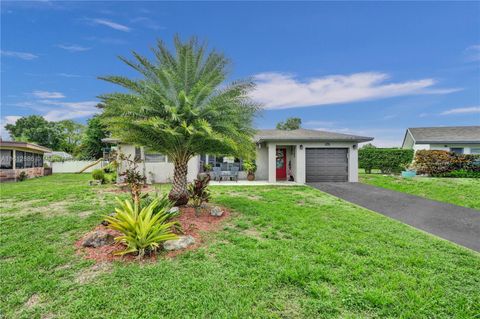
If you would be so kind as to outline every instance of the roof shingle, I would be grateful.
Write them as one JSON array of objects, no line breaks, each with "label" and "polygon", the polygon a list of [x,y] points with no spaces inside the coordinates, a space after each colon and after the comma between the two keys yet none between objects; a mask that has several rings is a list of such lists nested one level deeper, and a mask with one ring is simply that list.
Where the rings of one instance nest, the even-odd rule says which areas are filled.
[{"label": "roof shingle", "polygon": [[416,143],[476,143],[480,143],[480,126],[452,126],[450,127],[428,127],[410,128],[408,129],[412,135]]},{"label": "roof shingle", "polygon": [[258,130],[254,138],[254,142],[259,142],[272,140],[281,141],[300,141],[304,140],[315,141],[336,141],[359,142],[364,142],[373,140],[373,138],[369,137],[346,134],[331,132],[307,129],[288,130],[269,129],[265,130]]}]

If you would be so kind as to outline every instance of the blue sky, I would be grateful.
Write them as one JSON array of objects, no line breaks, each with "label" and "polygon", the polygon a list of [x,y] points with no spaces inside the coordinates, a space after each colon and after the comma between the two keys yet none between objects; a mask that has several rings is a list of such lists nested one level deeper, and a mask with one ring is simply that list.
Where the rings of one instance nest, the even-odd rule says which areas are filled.
[{"label": "blue sky", "polygon": [[170,43],[176,33],[185,38],[194,35],[207,40],[211,47],[224,52],[232,61],[231,79],[253,77],[259,85],[251,97],[265,104],[265,109],[256,121],[257,128],[272,128],[279,121],[291,116],[301,117],[305,128],[318,129],[373,136],[378,145],[389,146],[400,145],[406,127],[422,126],[480,125],[480,2],[352,2],[264,2],[213,2],[177,3],[141,2],[58,2],[51,1],[19,2],[1,2],[1,125],[14,122],[18,117],[38,113],[50,120],[74,119],[82,123],[94,114],[98,95],[118,89],[95,78],[102,75],[135,75],[116,56],[129,56],[132,50],[148,55],[157,38]]}]

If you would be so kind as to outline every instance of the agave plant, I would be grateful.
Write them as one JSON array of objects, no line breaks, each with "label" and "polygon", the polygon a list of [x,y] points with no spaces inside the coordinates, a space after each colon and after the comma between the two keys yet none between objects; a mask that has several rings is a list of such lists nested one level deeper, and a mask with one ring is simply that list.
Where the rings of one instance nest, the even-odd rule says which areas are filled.
[{"label": "agave plant", "polygon": [[148,251],[153,251],[157,250],[161,243],[167,240],[177,239],[179,237],[171,231],[175,226],[179,226],[178,222],[173,221],[169,222],[170,216],[167,209],[169,206],[164,203],[170,203],[166,201],[162,201],[163,208],[160,204],[160,199],[153,200],[150,204],[140,209],[139,205],[133,203],[129,200],[122,201],[116,198],[120,206],[115,209],[116,213],[114,216],[108,216],[104,219],[111,224],[107,227],[119,231],[124,235],[115,238],[116,241],[127,245],[127,249],[114,253],[117,255],[123,255],[129,253],[138,253],[140,259]]}]

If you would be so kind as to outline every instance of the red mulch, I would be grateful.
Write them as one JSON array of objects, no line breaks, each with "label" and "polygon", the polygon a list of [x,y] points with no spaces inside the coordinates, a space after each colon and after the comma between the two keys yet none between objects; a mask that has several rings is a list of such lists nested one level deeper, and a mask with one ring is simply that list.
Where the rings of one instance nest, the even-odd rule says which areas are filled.
[{"label": "red mulch", "polygon": [[[202,236],[202,232],[206,232],[213,231],[219,228],[221,222],[230,216],[230,212],[226,209],[222,207],[224,214],[220,217],[211,216],[209,212],[210,207],[201,211],[199,216],[195,216],[195,209],[192,207],[181,207],[179,216],[175,219],[181,224],[183,231],[181,235],[185,236],[190,235],[195,238],[195,243],[184,250],[172,251],[161,254],[162,250],[149,256],[144,256],[143,261],[155,261],[160,254],[168,258],[174,257],[182,253],[187,250],[197,249],[203,243]],[[98,225],[90,232],[86,234],[75,243],[77,253],[88,259],[98,262],[110,262],[118,260],[127,261],[133,261],[138,260],[136,255],[129,254],[122,256],[113,255],[114,253],[125,249],[125,244],[117,243],[96,248],[90,247],[82,247],[83,240],[93,231],[103,230],[116,237],[122,234],[118,231],[110,229],[102,225]]]}]

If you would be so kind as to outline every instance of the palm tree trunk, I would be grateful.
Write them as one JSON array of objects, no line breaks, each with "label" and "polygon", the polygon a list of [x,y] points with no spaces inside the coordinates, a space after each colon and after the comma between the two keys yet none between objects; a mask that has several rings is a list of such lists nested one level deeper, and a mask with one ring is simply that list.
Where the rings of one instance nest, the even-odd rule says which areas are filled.
[{"label": "palm tree trunk", "polygon": [[187,182],[188,160],[181,160],[175,161],[174,168],[174,176],[172,188],[169,194],[169,199],[174,202],[176,206],[184,205],[188,203],[189,196],[187,189]]}]

